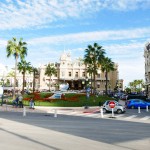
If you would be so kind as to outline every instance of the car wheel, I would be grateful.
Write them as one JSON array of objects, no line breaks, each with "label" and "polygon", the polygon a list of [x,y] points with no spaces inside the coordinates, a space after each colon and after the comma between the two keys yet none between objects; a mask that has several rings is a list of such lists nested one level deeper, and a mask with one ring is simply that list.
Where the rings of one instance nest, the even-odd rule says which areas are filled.
[{"label": "car wheel", "polygon": [[132,106],[131,105],[131,109],[134,109],[136,107]]},{"label": "car wheel", "polygon": [[120,110],[119,108],[117,111],[118,114],[121,114],[122,112],[121,108]]},{"label": "car wheel", "polygon": [[103,109],[103,113],[106,113],[107,111],[104,107]]}]

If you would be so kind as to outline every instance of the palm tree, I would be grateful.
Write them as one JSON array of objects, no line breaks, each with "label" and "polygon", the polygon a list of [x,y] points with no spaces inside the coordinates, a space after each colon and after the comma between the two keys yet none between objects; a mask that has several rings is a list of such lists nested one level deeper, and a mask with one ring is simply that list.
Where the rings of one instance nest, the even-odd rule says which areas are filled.
[{"label": "palm tree", "polygon": [[56,75],[57,73],[57,72],[54,66],[49,63],[46,68],[45,72],[45,76],[46,74],[49,78],[49,90],[50,92],[51,80],[52,75]]},{"label": "palm tree", "polygon": [[92,65],[90,66],[94,69],[93,70],[94,86],[93,87],[95,92],[96,86],[96,81],[95,83],[96,77],[96,76],[99,64],[101,63],[103,58],[104,58],[105,50],[101,47],[103,46],[100,46],[96,43],[94,43],[92,47],[92,45],[88,45],[87,49],[85,49],[84,62],[87,66],[90,65]]},{"label": "palm tree", "polygon": [[19,73],[20,72],[22,72],[23,78],[23,84],[22,89],[22,93],[24,93],[25,81],[25,75],[28,71],[30,73],[32,70],[31,63],[29,62],[24,61],[26,60],[21,60],[21,62],[19,62],[17,66],[18,66]]},{"label": "palm tree", "polygon": [[108,87],[107,89],[108,83],[108,74],[110,71],[114,71],[115,69],[114,62],[111,61],[113,60],[109,59],[111,58],[105,57],[102,62],[101,64],[101,68],[102,72],[105,72],[106,82],[105,88],[106,92],[106,96],[108,92],[107,91]]},{"label": "palm tree", "polygon": [[15,70],[14,81],[14,85],[13,96],[15,99],[15,94],[16,80],[16,76],[17,68],[18,58],[20,57],[22,60],[27,54],[27,43],[22,41],[24,39],[20,38],[19,42],[14,36],[11,41],[10,39],[9,41],[8,41],[6,49],[7,55],[8,58],[13,55],[15,59]]},{"label": "palm tree", "polygon": [[134,86],[134,82],[129,82],[129,86],[131,90],[131,92],[133,92]]},{"label": "palm tree", "polygon": [[33,94],[35,90],[35,79],[38,74],[38,69],[34,67],[32,67],[33,77]]},{"label": "palm tree", "polygon": [[92,74],[94,70],[95,69],[91,67],[93,66],[89,64],[87,67],[87,72],[89,75],[92,83]]}]

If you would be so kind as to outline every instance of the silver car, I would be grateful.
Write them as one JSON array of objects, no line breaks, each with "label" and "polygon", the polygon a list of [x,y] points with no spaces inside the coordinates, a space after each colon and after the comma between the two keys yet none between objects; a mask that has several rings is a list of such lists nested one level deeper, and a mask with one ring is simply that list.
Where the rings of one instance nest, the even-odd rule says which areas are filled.
[{"label": "silver car", "polygon": [[108,112],[112,112],[112,108],[110,108],[109,103],[111,101],[112,102],[113,101],[115,104],[115,108],[114,106],[113,111],[119,114],[124,113],[126,110],[125,106],[122,105],[117,102],[118,101],[113,100],[109,100],[105,101],[105,103],[103,105],[103,111],[104,113]]}]

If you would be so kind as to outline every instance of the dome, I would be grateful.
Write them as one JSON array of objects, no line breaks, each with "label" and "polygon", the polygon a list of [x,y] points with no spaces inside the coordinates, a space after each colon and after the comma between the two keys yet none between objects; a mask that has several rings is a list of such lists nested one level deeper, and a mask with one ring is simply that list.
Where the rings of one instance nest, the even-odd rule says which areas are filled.
[{"label": "dome", "polygon": [[64,52],[60,57],[60,61],[71,61],[71,58],[70,53],[68,53]]}]

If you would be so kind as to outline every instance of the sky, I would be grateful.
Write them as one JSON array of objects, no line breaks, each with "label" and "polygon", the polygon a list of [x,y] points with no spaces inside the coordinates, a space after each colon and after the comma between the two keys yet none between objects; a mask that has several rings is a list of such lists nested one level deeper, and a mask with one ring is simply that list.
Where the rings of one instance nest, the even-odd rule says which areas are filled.
[{"label": "sky", "polygon": [[104,48],[106,53],[106,56],[112,59],[112,61],[118,64],[119,78],[124,80],[124,86],[128,86],[128,84],[134,80],[144,79],[145,70],[144,66],[144,48],[146,43],[150,41],[150,0],[0,0],[0,67],[7,66],[11,69],[15,64],[14,57],[8,58],[6,56],[6,46],[8,41],[15,37],[18,39],[23,38],[23,41],[27,42],[28,53],[26,60],[36,67],[42,64],[46,64],[50,62],[59,62],[60,56],[63,52],[70,52],[73,60],[79,57],[84,57],[85,51],[88,45],[92,45],[96,42]]}]

